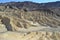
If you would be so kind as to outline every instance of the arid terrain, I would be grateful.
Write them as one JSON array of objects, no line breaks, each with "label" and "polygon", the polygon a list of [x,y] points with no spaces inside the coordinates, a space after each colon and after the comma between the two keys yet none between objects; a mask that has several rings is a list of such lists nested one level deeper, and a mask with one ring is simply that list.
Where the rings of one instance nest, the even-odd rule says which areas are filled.
[{"label": "arid terrain", "polygon": [[[47,8],[44,6],[43,6],[43,3],[41,4],[30,2],[11,2],[9,3],[0,3],[0,40],[60,40],[60,13],[59,15],[60,11],[59,13],[59,7],[54,7],[54,8],[52,7],[54,6],[50,7],[47,6]],[[46,4],[44,4],[45,5],[47,5],[47,2]],[[48,3],[48,4],[52,4],[50,3]]]}]

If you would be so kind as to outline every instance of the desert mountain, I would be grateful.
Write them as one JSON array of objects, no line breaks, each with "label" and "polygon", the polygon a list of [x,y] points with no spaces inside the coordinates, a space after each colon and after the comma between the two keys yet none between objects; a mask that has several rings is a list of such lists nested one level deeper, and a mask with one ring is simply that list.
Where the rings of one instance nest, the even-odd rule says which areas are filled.
[{"label": "desert mountain", "polygon": [[60,2],[56,1],[58,2],[43,3],[37,3],[25,1],[26,2],[12,2],[4,3],[0,3],[0,39],[3,40],[60,40],[60,11],[59,10],[60,6]]},{"label": "desert mountain", "polygon": [[17,9],[27,8],[29,10],[34,10],[44,8],[44,9],[47,8],[51,10],[57,14],[58,15],[60,15],[59,13],[60,11],[59,12],[60,6],[60,1],[55,2],[43,3],[37,3],[26,1],[24,2],[12,2],[4,3],[0,3],[0,5],[5,6],[10,6],[12,8],[19,8]]}]

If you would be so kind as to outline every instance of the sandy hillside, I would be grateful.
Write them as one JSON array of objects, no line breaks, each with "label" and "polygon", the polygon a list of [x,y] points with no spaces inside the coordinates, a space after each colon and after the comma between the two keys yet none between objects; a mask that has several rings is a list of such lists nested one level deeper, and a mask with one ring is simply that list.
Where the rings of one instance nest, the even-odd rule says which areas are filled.
[{"label": "sandy hillside", "polygon": [[19,9],[15,7],[5,6],[0,6],[0,40],[60,40],[60,21],[59,16],[58,16],[52,11],[48,9],[43,9],[28,11],[27,9],[23,8],[24,9]]}]

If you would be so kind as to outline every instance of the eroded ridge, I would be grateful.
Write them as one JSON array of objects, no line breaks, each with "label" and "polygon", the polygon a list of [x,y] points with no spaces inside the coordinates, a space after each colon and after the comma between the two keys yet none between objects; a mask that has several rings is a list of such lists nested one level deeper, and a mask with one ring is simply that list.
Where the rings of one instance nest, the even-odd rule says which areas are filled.
[{"label": "eroded ridge", "polygon": [[[6,31],[19,31],[23,32],[21,31],[25,32],[26,30],[26,32],[37,31],[42,31],[44,28],[45,32],[47,30],[45,29],[50,30],[52,31],[53,30],[54,32],[55,28],[57,32],[58,31],[60,26],[60,21],[59,16],[58,16],[52,11],[48,9],[40,9],[29,11],[25,9],[12,9],[8,6],[5,6],[5,7],[0,8],[0,20],[1,18],[0,23],[4,25],[6,26],[4,27],[8,30]],[[4,11],[3,12],[3,10],[4,10]]]}]

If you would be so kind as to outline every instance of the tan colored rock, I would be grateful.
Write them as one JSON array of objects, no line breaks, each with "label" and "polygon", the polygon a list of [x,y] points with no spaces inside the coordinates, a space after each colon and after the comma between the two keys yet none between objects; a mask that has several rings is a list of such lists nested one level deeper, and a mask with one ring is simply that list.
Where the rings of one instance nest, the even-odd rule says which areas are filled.
[{"label": "tan colored rock", "polygon": [[[39,10],[41,11],[35,11],[37,10],[33,11],[26,11],[26,12],[22,9],[23,10],[17,9],[12,9],[8,7],[7,9],[4,9],[4,7],[2,7],[2,11],[0,11],[0,40],[60,40],[60,32],[54,32],[56,31],[60,31],[60,19],[56,18],[52,15],[53,14],[50,10],[49,12],[47,11]],[[50,32],[48,31],[52,31],[53,32]],[[0,7],[1,9],[1,5]],[[44,30],[45,32],[43,32]],[[47,30],[48,32],[46,32]],[[14,8],[15,8],[15,7],[14,6]],[[3,12],[3,10],[4,10],[4,11]],[[54,15],[55,15],[56,14],[54,14]],[[41,31],[41,32],[40,33],[40,31]],[[51,14],[50,14],[50,13],[51,13]]]},{"label": "tan colored rock", "polygon": [[4,24],[0,24],[0,32],[6,32],[7,30],[5,25]]},{"label": "tan colored rock", "polygon": [[0,33],[0,40],[60,40],[60,32],[35,32],[27,33],[23,33],[11,32],[6,32],[4,33]]}]

